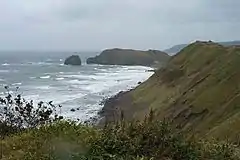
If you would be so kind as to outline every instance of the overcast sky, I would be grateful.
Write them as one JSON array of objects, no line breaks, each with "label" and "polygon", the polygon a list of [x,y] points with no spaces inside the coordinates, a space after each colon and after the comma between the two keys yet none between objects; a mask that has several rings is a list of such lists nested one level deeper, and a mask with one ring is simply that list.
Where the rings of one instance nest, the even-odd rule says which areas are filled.
[{"label": "overcast sky", "polygon": [[240,40],[240,0],[0,0],[0,50],[74,50],[78,51],[83,50],[93,50],[93,51],[116,47],[140,49],[164,49],[176,44],[189,42],[195,40],[215,40],[219,41],[236,40]]}]

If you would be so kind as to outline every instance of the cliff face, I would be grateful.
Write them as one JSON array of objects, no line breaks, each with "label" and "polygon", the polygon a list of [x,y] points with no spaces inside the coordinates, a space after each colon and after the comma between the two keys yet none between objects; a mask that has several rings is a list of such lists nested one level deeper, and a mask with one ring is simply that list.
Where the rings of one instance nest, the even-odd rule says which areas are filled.
[{"label": "cliff face", "polygon": [[163,63],[166,63],[170,56],[163,52],[154,50],[145,51],[141,51],[126,49],[111,49],[103,51],[100,55],[99,55],[95,57],[91,58],[90,57],[87,61],[88,64],[94,64],[113,65],[141,65],[148,66],[155,65]]},{"label": "cliff face", "polygon": [[118,108],[118,110],[122,110],[127,119],[137,118],[138,119],[143,119],[150,109],[153,109],[157,114],[156,118],[161,120],[166,119],[171,121],[184,131],[200,136],[211,137],[215,137],[223,139],[227,137],[231,140],[235,140],[240,132],[240,47],[226,47],[210,42],[197,42],[188,46],[170,60],[166,67],[159,70],[148,80],[135,89],[123,95],[112,101],[112,107]]}]

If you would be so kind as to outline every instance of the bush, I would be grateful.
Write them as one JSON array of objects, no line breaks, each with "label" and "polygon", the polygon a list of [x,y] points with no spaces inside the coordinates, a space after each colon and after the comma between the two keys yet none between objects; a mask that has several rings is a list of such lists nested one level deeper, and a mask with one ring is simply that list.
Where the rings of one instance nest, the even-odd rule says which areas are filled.
[{"label": "bush", "polygon": [[35,105],[33,101],[28,101],[23,98],[22,98],[20,94],[15,95],[14,97],[9,91],[9,87],[4,87],[7,91],[7,95],[4,97],[0,97],[0,106],[1,104],[0,113],[0,124],[1,128],[0,131],[0,135],[3,137],[12,133],[18,132],[23,130],[27,128],[35,128],[41,125],[46,125],[58,120],[63,119],[63,117],[62,116],[58,116],[57,111],[61,106],[56,106],[51,103],[53,103],[52,101],[47,103],[43,102],[42,101],[36,104]]},{"label": "bush", "polygon": [[175,130],[171,129],[170,125],[166,122],[154,121],[151,113],[149,118],[148,118],[143,122],[131,122],[131,123],[123,121],[119,123],[114,125],[110,125],[106,126],[103,130],[100,130],[98,136],[91,143],[87,157],[98,157],[99,159],[110,160],[114,159],[118,160],[123,159],[140,159],[157,160],[161,159],[180,160],[235,160],[239,159],[236,154],[236,148],[232,145],[228,143],[212,142],[213,143],[201,141],[194,139],[186,139],[182,134]]},{"label": "bush", "polygon": [[152,159],[168,157],[173,159],[190,160],[198,155],[198,151],[193,149],[194,145],[190,143],[185,142],[179,135],[174,133],[170,128],[167,123],[163,122],[139,122],[125,123],[125,122],[119,125],[115,125],[106,127],[99,136],[94,142],[90,150],[90,154],[96,155],[105,159],[111,159],[114,157],[119,157],[123,158],[127,156],[134,157],[134,158],[141,157],[145,157],[145,159]]},{"label": "bush", "polygon": [[92,127],[88,127],[83,125],[76,125],[76,123],[67,121],[60,121],[46,126],[42,126],[38,128],[25,130],[19,134],[14,134],[5,138],[2,142],[2,147],[3,159],[20,160],[18,159],[36,160],[63,159],[61,160],[69,159],[73,157],[77,157],[80,154],[84,155],[88,150],[88,142],[91,141],[90,139],[94,138],[97,133]]},{"label": "bush", "polygon": [[240,158],[236,156],[236,148],[228,143],[211,142],[206,142],[194,140],[186,140],[184,136],[172,130],[166,122],[147,122],[130,122],[132,123],[123,122],[113,125],[109,125],[102,129],[98,129],[94,127],[77,124],[73,122],[63,122],[56,122],[53,124],[33,129],[26,130],[20,134],[8,137],[3,141],[3,156],[6,159],[26,159],[31,160],[39,159],[46,160],[50,159],[63,160],[67,159],[78,160],[158,160],[162,159],[177,160],[237,160]]}]

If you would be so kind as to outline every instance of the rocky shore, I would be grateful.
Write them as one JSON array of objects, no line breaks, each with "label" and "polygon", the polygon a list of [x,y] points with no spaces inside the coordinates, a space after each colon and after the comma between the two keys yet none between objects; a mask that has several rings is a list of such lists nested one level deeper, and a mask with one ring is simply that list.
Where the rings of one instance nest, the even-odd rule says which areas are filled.
[{"label": "rocky shore", "polygon": [[104,99],[104,100],[100,103],[104,105],[103,106],[102,110],[99,113],[100,119],[98,123],[98,126],[102,126],[107,123],[115,122],[119,120],[124,116],[124,118],[128,118],[125,116],[129,115],[125,113],[126,109],[126,106],[122,104],[127,104],[131,103],[132,99],[130,95],[129,94],[132,90],[133,89],[126,91],[122,91],[115,95],[109,98]]}]

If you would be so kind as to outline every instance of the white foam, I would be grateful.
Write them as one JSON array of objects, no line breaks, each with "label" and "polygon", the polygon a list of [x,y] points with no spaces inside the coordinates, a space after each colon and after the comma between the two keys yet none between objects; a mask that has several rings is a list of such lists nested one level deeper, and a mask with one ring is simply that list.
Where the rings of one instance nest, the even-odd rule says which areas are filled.
[{"label": "white foam", "polygon": [[9,91],[10,94],[13,94],[15,92],[13,91]]},{"label": "white foam", "polygon": [[49,76],[43,76],[39,78],[43,79],[48,79],[52,76],[47,75]]},{"label": "white foam", "polygon": [[[81,75],[81,72],[77,75],[63,75],[66,79],[71,78],[76,78],[76,79],[65,81],[65,83],[73,84],[76,88],[78,87],[82,90],[86,90],[90,93],[111,92],[111,90],[116,90],[114,93],[121,90],[126,89],[126,90],[135,87],[138,83],[139,81],[143,82],[153,74],[152,72],[145,72],[146,69],[151,69],[148,67],[144,67],[140,66],[134,67],[130,66],[121,66],[117,68],[108,69],[106,69],[101,72],[97,73],[94,75]],[[112,70],[111,73],[109,70]]]},{"label": "white foam", "polygon": [[55,79],[57,80],[61,81],[59,80],[64,80],[66,78],[60,77]]},{"label": "white foam", "polygon": [[87,94],[80,93],[76,93],[78,94],[71,94],[64,96],[67,98],[65,98],[62,100],[61,101],[58,97],[57,100],[54,101],[58,103],[63,103],[69,101],[71,101],[75,99],[80,98],[86,95]]},{"label": "white foam", "polygon": [[100,71],[107,72],[109,70],[107,69],[99,69]]},{"label": "white foam", "polygon": [[36,79],[36,77],[28,77],[31,79]]},{"label": "white foam", "polygon": [[20,82],[18,83],[14,83],[11,85],[15,86],[19,86],[23,84]]},{"label": "white foam", "polygon": [[46,90],[53,88],[47,85],[45,86],[39,86],[35,87],[36,89],[45,90]]},{"label": "white foam", "polygon": [[3,63],[5,64],[2,64],[2,66],[9,66],[11,64],[7,63]]},{"label": "white foam", "polygon": [[93,83],[84,87],[84,89],[88,90],[90,93],[98,93],[103,91],[108,88],[105,87],[109,87],[109,88],[115,85],[115,83],[112,83],[108,81],[107,83],[94,83],[96,84]]},{"label": "white foam", "polygon": [[67,78],[71,78],[84,79],[89,80],[95,79],[99,78],[94,75],[79,75],[81,74],[77,75],[76,74],[74,75],[62,75],[62,77]]},{"label": "white foam", "polygon": [[60,93],[56,93],[58,92],[57,91],[53,92],[49,93],[49,92],[45,94],[36,94],[24,96],[28,100],[33,100],[35,102],[39,102],[41,101],[46,102],[53,101],[53,104],[63,104],[74,100],[75,99],[80,98],[86,95],[87,94],[77,93],[79,94],[74,94],[64,95]]},{"label": "white foam", "polygon": [[85,84],[86,81],[81,81],[77,79],[73,80],[66,81],[66,83],[73,84],[81,84],[79,85],[84,84]]},{"label": "white foam", "polygon": [[23,65],[42,65],[40,66],[45,65],[53,65],[53,63],[45,62],[27,62],[25,63],[20,64]]}]

